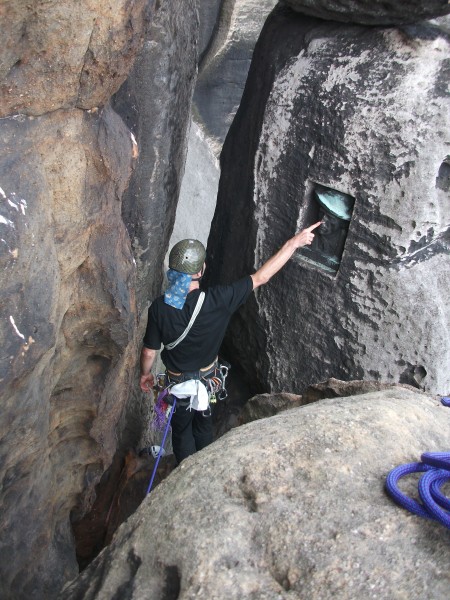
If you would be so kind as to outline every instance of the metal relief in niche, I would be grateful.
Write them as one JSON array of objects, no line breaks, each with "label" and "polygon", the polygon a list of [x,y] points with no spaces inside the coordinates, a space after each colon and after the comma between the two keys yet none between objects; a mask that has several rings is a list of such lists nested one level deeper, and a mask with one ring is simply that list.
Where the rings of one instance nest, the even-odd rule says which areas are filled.
[{"label": "metal relief in niche", "polygon": [[315,237],[311,245],[301,248],[299,252],[299,259],[335,275],[339,268],[354,206],[354,197],[319,184],[314,184],[307,213],[309,222],[322,221],[321,225],[315,230]]}]

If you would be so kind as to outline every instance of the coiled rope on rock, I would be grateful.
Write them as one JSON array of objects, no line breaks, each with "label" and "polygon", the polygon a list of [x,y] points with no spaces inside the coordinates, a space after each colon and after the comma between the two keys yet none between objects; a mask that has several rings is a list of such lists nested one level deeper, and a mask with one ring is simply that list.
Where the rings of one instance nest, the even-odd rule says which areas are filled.
[{"label": "coiled rope on rock", "polygon": [[[428,452],[421,455],[421,462],[403,464],[390,471],[386,479],[386,491],[396,503],[413,513],[424,518],[435,520],[450,529],[450,499],[441,491],[441,487],[450,480],[450,452]],[[407,474],[424,472],[418,483],[418,489],[421,503],[401,492],[397,485],[400,478]]]},{"label": "coiled rope on rock", "polygon": [[[396,503],[413,513],[424,518],[435,520],[450,529],[450,499],[441,491],[441,487],[450,480],[450,452],[426,452],[421,455],[421,462],[409,463],[399,466],[390,471],[386,479],[385,488],[387,492]],[[398,480],[408,474],[424,472],[418,481],[418,490],[422,504],[401,492],[398,487]],[[450,396],[442,396],[441,402],[445,407],[450,407]]]}]

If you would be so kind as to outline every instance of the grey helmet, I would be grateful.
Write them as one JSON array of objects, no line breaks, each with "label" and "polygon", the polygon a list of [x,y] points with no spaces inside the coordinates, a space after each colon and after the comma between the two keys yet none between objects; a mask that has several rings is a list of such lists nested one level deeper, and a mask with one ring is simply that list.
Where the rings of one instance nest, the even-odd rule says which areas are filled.
[{"label": "grey helmet", "polygon": [[184,239],[174,245],[169,254],[169,268],[180,272],[193,275],[200,271],[205,261],[206,251],[204,246],[200,241],[192,239]]}]

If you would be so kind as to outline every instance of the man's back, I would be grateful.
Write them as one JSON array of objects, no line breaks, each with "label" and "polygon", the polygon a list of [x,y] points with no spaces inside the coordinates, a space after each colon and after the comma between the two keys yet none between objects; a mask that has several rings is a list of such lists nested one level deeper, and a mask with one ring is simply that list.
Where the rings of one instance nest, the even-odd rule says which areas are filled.
[{"label": "man's back", "polygon": [[[185,339],[171,351],[164,349],[161,355],[162,360],[168,369],[176,372],[189,371],[195,371],[209,365],[216,358],[230,319],[232,315],[247,299],[253,288],[252,278],[248,276],[229,285],[223,286],[214,286],[205,290],[206,294],[203,305],[191,329]],[[164,302],[164,295],[157,298],[149,308],[148,323],[144,341],[144,347],[158,350],[162,344],[167,344],[176,340],[186,328],[194,310],[201,290],[197,289],[189,293],[182,309],[174,308]]]}]

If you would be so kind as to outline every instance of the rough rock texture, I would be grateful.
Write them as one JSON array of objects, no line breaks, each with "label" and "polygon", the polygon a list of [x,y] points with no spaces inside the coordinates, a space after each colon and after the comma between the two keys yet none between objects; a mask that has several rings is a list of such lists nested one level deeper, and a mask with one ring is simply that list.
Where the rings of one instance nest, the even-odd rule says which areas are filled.
[{"label": "rough rock texture", "polygon": [[193,120],[190,128],[188,150],[183,180],[181,185],[179,202],[177,208],[176,218],[169,245],[170,249],[175,243],[184,238],[194,238],[200,240],[206,247],[211,223],[214,214],[219,180],[219,163],[212,150],[209,140]]},{"label": "rough rock texture", "polygon": [[194,97],[189,145],[184,177],[181,188],[174,229],[169,247],[178,240],[187,237],[194,237],[206,242],[209,234],[212,217],[215,209],[220,172],[218,166],[218,158],[226,134],[239,105],[250,65],[253,49],[265,19],[275,4],[276,0],[255,1],[251,0],[200,0],[198,4],[200,28],[199,53],[199,76]]},{"label": "rough rock texture", "polygon": [[[91,511],[73,525],[76,542],[77,559],[81,569],[85,568],[111,540],[115,531],[128,517],[134,513],[146,495],[155,464],[155,459],[148,455],[139,456],[131,449],[122,461],[115,460],[113,465],[104,476],[100,485]],[[160,459],[151,490],[156,488],[159,483],[172,472],[176,465],[175,456],[171,454]]]},{"label": "rough rock texture", "polygon": [[[219,152],[233,118],[239,105],[250,65],[254,46],[265,20],[278,0],[223,0],[214,31],[214,35],[199,65],[199,73],[194,98],[194,114],[200,125],[216,143]],[[200,3],[200,18],[209,12],[209,1]]]},{"label": "rough rock texture", "polygon": [[220,17],[223,5],[227,4],[227,0],[199,0],[197,4],[199,15],[199,62],[201,62],[205,54],[215,38],[221,22]]},{"label": "rough rock texture", "polygon": [[[107,2],[3,2],[0,9],[5,35],[0,52],[2,67],[2,116],[0,123],[0,159],[1,341],[0,383],[2,397],[0,467],[1,492],[0,593],[1,598],[55,598],[61,585],[78,572],[71,522],[78,522],[94,503],[96,485],[110,464],[139,439],[145,421],[140,417],[147,409],[143,395],[129,393],[137,388],[136,371],[141,335],[141,318],[147,291],[158,289],[161,281],[160,262],[165,253],[181,178],[192,87],[195,80],[197,20],[193,1],[164,3],[135,0]],[[134,123],[121,119],[108,100],[126,78],[145,36],[146,44],[136,69],[143,68],[147,56],[154,62],[154,76],[140,92],[152,100],[146,107],[140,105],[140,128],[135,130],[140,149],[130,131]],[[122,200],[139,152],[140,179],[133,178],[134,190],[140,184],[147,195],[137,197],[135,220],[151,222],[145,238],[149,266],[136,276],[142,252],[133,238],[136,260],[124,220],[132,211],[133,197]],[[130,85],[138,85],[134,74]]]},{"label": "rough rock texture", "polygon": [[350,26],[312,19],[280,7],[273,12],[257,45],[244,96],[224,146],[218,204],[208,244],[209,282],[230,281],[254,270],[266,261],[297,229],[313,222],[312,188],[318,183],[354,196],[355,204],[340,267],[335,276],[302,260],[299,252],[268,285],[259,289],[234,321],[228,339],[228,355],[237,355],[260,391],[289,389],[300,394],[310,384],[330,377],[407,383],[437,393],[446,393],[450,387],[450,364],[448,283],[450,236],[449,178],[450,118],[448,88],[450,56],[449,35],[431,23],[402,29]]},{"label": "rough rock texture", "polygon": [[123,216],[131,238],[138,271],[137,296],[139,314],[160,291],[162,279],[162,265],[173,226],[187,149],[187,135],[190,119],[191,100],[196,79],[198,24],[198,18],[195,0],[187,0],[181,4],[176,0],[157,3],[144,47],[128,79],[114,98],[114,106],[135,136],[139,150],[138,161],[123,200]]},{"label": "rough rock texture", "polygon": [[94,0],[52,0],[44,2],[37,0],[4,0],[0,9],[2,40],[0,76],[0,116],[16,113],[37,115],[59,109],[72,107],[87,108],[104,105],[125,79],[141,45],[146,22],[146,12],[149,6],[148,0],[111,0],[105,3]]},{"label": "rough rock texture", "polygon": [[424,2],[423,0],[411,0],[400,2],[392,0],[282,0],[283,3],[304,14],[328,20],[333,20],[371,25],[392,25],[412,23],[445,15],[450,13],[450,7],[447,0],[433,0]]},{"label": "rough rock texture", "polygon": [[417,392],[400,389],[390,390],[342,399],[324,400],[237,428],[216,443],[186,461],[158,486],[137,512],[118,531],[112,543],[60,596],[66,599],[146,598],[277,599],[299,598],[352,600],[356,597],[381,600],[420,599],[447,600],[450,581],[447,567],[450,557],[447,532],[440,524],[416,517],[395,505],[383,491],[386,474],[396,465],[419,459],[423,451],[443,450],[448,444],[448,408]]},{"label": "rough rock texture", "polygon": [[[328,398],[344,397],[385,390],[391,388],[394,384],[388,384],[376,381],[343,381],[332,378],[328,379],[330,380],[309,386],[302,395],[302,403],[305,404]],[[415,388],[406,384],[401,384],[401,387],[414,391]]]},{"label": "rough rock texture", "polygon": [[89,504],[94,485],[117,448],[117,433],[136,352],[133,342],[136,324],[134,292],[134,270],[128,236],[121,218],[119,200],[130,175],[132,143],[128,130],[115,112],[108,108],[90,115],[80,110],[56,111],[40,118],[4,118],[1,123],[1,223],[2,232],[1,350],[2,419],[0,424],[2,493],[0,565],[3,594],[12,593],[14,597],[51,597],[60,583],[77,572],[69,521],[70,512],[82,514]]},{"label": "rough rock texture", "polygon": [[302,396],[285,392],[275,394],[260,394],[249,399],[243,408],[239,415],[239,424],[242,425],[258,419],[270,417],[275,415],[282,411],[302,405]]}]

